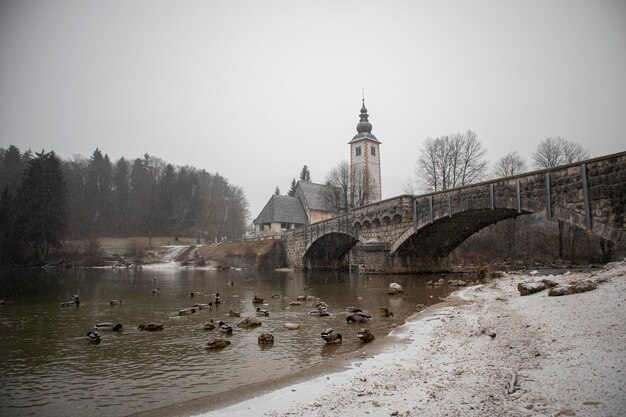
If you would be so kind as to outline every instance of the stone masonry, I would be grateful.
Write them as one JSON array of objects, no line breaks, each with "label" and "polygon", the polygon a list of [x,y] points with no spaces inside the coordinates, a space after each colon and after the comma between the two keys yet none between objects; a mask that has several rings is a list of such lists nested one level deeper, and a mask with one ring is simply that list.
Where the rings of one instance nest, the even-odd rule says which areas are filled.
[{"label": "stone masonry", "polygon": [[533,213],[540,213],[551,219],[564,221],[615,243],[621,239],[625,229],[626,185],[626,151],[569,165],[512,176],[448,190],[416,196],[403,195],[364,206],[329,220],[300,227],[283,233],[282,243],[290,266],[303,269],[338,268],[350,263],[364,264],[368,270],[391,272],[412,272],[425,269],[436,269],[450,252],[471,235],[484,227],[506,218]]}]

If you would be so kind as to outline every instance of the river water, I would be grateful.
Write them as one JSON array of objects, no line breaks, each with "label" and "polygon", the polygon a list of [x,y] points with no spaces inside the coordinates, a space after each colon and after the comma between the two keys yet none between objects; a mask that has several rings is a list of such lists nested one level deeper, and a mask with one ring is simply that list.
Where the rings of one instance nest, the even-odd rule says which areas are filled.
[{"label": "river water", "polygon": [[[445,284],[439,287],[427,286],[426,281],[440,278],[429,275],[372,276],[332,272],[287,272],[219,271],[184,269],[100,269],[60,270],[0,270],[0,298],[9,302],[0,306],[0,416],[123,416],[195,398],[228,392],[246,385],[288,376],[312,368],[333,357],[358,350],[362,345],[355,335],[361,327],[368,327],[379,339],[415,312],[418,304],[431,305],[452,291]],[[270,317],[261,317],[262,327],[248,330],[235,327],[244,316],[255,316],[256,307],[251,301],[255,295],[263,298]],[[302,294],[318,297],[329,305],[330,318],[309,316],[312,302],[293,307],[288,304]],[[101,331],[102,341],[98,346],[88,342],[85,334],[100,322],[122,323],[125,329],[120,333]],[[374,317],[367,325],[345,323],[347,306],[359,306]],[[178,311],[198,303],[208,303],[216,291],[222,295],[222,304],[189,316],[179,316]],[[235,328],[232,336],[224,336],[217,331],[205,331],[202,325],[211,318],[227,322]],[[320,331],[331,326],[344,336],[344,343],[330,348],[320,337]],[[221,351],[205,351],[204,346],[208,340],[217,337],[227,337],[232,344]],[[275,338],[274,347],[261,349],[256,340],[260,332],[272,332]],[[137,330],[139,323],[162,323],[166,328],[158,333]],[[389,296],[385,290],[392,281],[405,287],[401,295]],[[73,294],[80,294],[80,307],[61,307],[60,302],[71,300]],[[396,318],[381,318],[377,307],[390,307]],[[287,322],[299,323],[301,327],[293,332],[282,326]],[[241,318],[228,317],[231,309],[241,312]],[[111,299],[122,299],[122,305],[110,306]],[[154,295],[152,290],[158,287],[161,293]],[[192,291],[202,293],[191,298]]]}]

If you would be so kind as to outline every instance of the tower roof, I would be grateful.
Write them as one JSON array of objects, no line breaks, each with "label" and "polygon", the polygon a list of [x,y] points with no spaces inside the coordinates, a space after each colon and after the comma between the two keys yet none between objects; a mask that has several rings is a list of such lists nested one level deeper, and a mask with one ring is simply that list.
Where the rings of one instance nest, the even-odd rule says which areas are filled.
[{"label": "tower roof", "polygon": [[362,103],[362,107],[360,113],[360,120],[356,127],[357,133],[349,143],[351,143],[362,140],[370,140],[375,142],[380,143],[376,137],[371,133],[372,129],[372,124],[368,121],[369,115],[365,106],[363,98]]}]

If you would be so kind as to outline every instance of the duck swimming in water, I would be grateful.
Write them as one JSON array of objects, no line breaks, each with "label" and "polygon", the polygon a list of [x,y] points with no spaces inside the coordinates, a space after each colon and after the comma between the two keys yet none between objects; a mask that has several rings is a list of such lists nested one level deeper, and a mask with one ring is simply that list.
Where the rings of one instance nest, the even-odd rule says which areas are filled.
[{"label": "duck swimming in water", "polygon": [[96,344],[100,343],[101,339],[101,338],[100,334],[96,331],[91,331],[87,333],[88,342],[89,341],[94,344]]},{"label": "duck swimming in water", "polygon": [[256,312],[257,315],[262,316],[269,316],[269,312],[266,310],[259,307],[257,307]]},{"label": "duck swimming in water", "polygon": [[220,331],[227,334],[232,334],[232,330],[233,331],[231,326],[222,321],[221,320],[218,324],[218,327],[219,331]]},{"label": "duck swimming in water", "polygon": [[213,339],[209,341],[208,341],[206,347],[205,345],[205,349],[210,350],[217,349],[221,349],[231,344],[231,342],[227,340],[223,339]]},{"label": "duck swimming in water", "polygon": [[213,319],[210,319],[210,321],[204,324],[203,329],[204,327],[204,330],[212,331],[213,330],[216,328],[216,325]]},{"label": "duck swimming in water", "polygon": [[159,331],[164,329],[164,326],[161,324],[151,323],[149,324],[140,324],[138,327],[139,330],[150,331]]},{"label": "duck swimming in water", "polygon": [[330,328],[325,328],[321,333],[321,338],[325,340],[328,343],[340,343],[342,340],[342,335],[340,334],[335,332],[334,329]]},{"label": "duck swimming in water", "polygon": [[321,307],[315,310],[309,311],[309,315],[317,316],[322,317],[326,317],[331,315],[326,311],[326,308],[323,308]]},{"label": "duck swimming in water", "polygon": [[122,324],[118,323],[117,324],[110,322],[104,322],[106,323],[101,323],[97,324],[94,326],[96,330],[105,331],[113,331],[118,332],[122,330],[123,330],[123,328]]},{"label": "duck swimming in water", "polygon": [[347,317],[346,320],[348,323],[352,322],[356,322],[361,323],[369,321],[370,318],[371,320],[371,316],[366,314],[365,313],[361,311],[362,312],[357,312]]},{"label": "duck swimming in water", "polygon": [[219,293],[216,293],[214,297],[214,303],[217,304],[221,303],[221,295],[220,297]]},{"label": "duck swimming in water", "polygon": [[121,305],[122,303],[122,301],[118,299],[113,299],[115,300],[110,300],[110,305],[112,306],[117,305]]},{"label": "duck swimming in water", "polygon": [[255,295],[252,300],[252,303],[255,304],[259,304],[263,303],[264,300],[263,299],[258,297]]}]

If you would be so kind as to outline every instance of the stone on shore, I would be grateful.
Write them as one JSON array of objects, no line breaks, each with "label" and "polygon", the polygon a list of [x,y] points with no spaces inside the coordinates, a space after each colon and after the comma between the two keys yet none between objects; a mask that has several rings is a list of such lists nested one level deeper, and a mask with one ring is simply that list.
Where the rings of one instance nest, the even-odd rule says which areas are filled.
[{"label": "stone on shore", "polygon": [[390,285],[389,283],[388,291],[387,291],[389,295],[394,295],[398,293],[402,293],[403,291],[403,289],[401,285],[396,283],[391,283]]},{"label": "stone on shore", "polygon": [[518,292],[519,291],[521,296],[525,296],[531,294],[542,291],[542,290],[546,289],[546,284],[543,282],[524,282],[517,285]]}]

